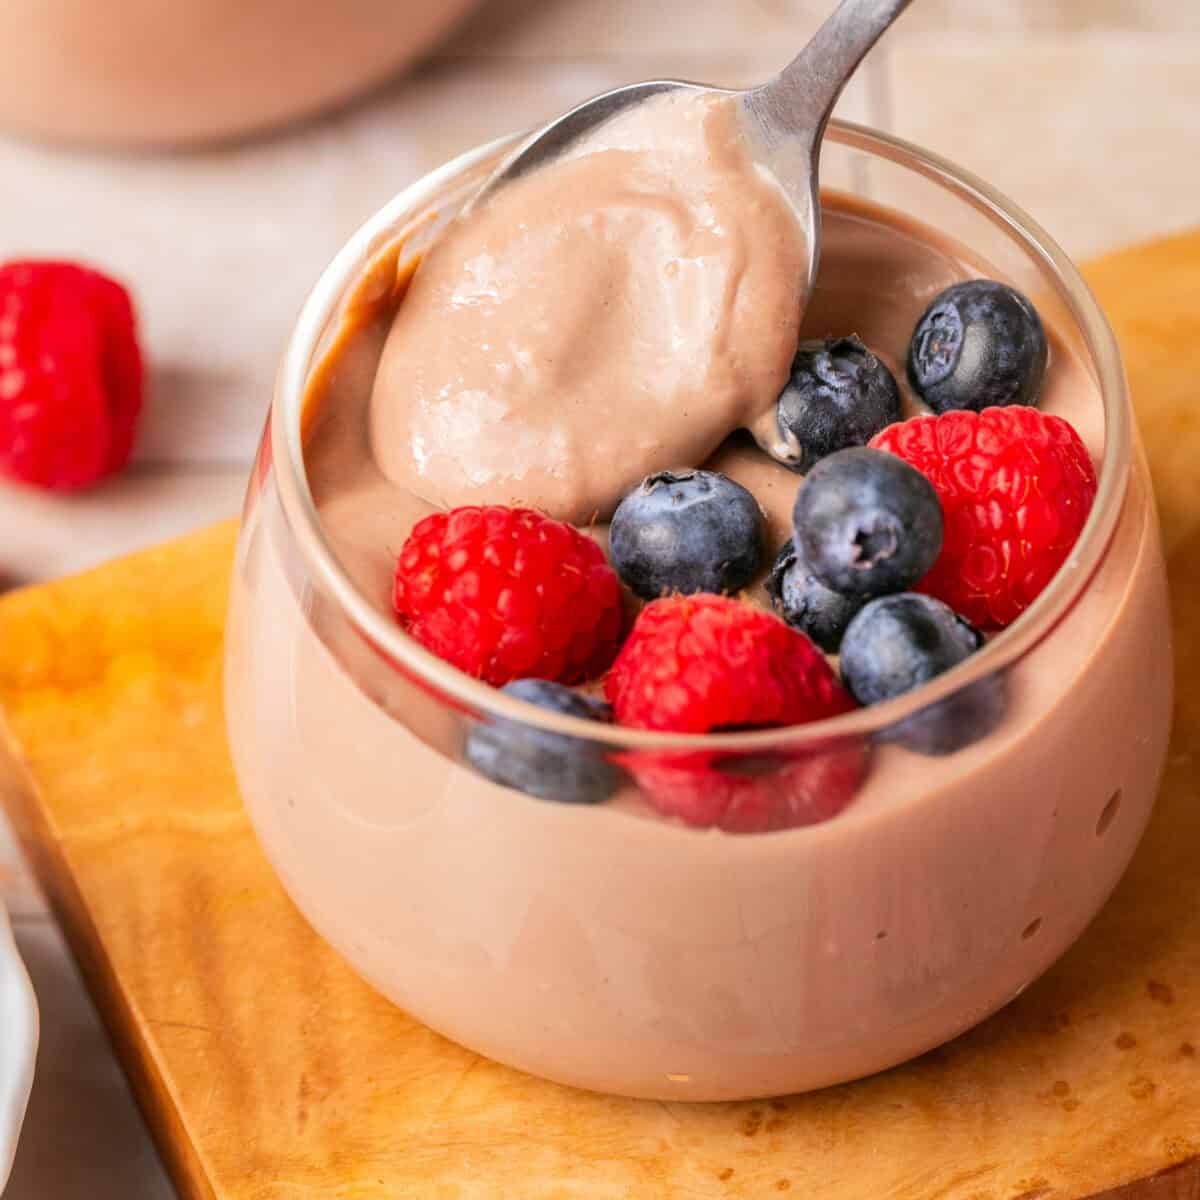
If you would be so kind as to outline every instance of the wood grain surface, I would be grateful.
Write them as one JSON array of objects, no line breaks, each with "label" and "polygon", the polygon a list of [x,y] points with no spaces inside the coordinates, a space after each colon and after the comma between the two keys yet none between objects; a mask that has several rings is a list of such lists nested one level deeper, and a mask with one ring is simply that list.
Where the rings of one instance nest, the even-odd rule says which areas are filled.
[{"label": "wood grain surface", "polygon": [[1007,1009],[964,1037],[908,1065],[862,1082],[777,1102],[691,1106],[627,1101],[556,1087],[488,1062],[434,1035],[372,993],[317,939],[287,899],[259,852],[238,798],[222,732],[219,649],[234,530],[227,524],[71,579],[0,599],[0,687],[9,753],[0,755],[0,790],[83,965],[182,1194],[223,1200],[576,1199],[808,1196],[885,1200],[1200,1200],[1200,828],[1195,759],[1200,742],[1200,475],[1200,235],[1161,243],[1102,260],[1090,272],[1122,339],[1163,512],[1173,589],[1180,692],[1163,796],[1141,849],[1119,890],[1075,949]]}]

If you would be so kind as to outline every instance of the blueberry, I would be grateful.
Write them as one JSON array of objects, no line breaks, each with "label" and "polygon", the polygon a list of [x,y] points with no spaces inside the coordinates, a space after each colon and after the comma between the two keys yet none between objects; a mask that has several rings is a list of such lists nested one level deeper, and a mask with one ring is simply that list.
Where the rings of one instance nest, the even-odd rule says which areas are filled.
[{"label": "blueberry", "polygon": [[959,408],[979,411],[992,406],[1036,404],[1048,357],[1046,333],[1037,312],[1025,296],[1004,284],[987,280],[974,280],[952,286],[941,293],[920,318],[909,346],[908,375],[914,389],[937,414]]},{"label": "blueberry", "polygon": [[[465,749],[466,760],[484,776],[503,785],[543,799],[589,805],[603,801],[617,788],[621,771],[606,759],[603,747],[569,735],[543,731],[517,721],[502,719],[475,725],[467,735]],[[520,679],[504,686],[505,693],[555,713],[604,722],[612,720],[608,706],[578,693],[558,683],[534,679]]]},{"label": "blueberry", "polygon": [[[871,705],[901,696],[962,662],[983,645],[981,632],[940,601],[922,594],[904,593],[870,601],[851,622],[841,643],[840,672],[847,689],[860,704]],[[895,741],[920,753],[938,755],[950,753],[985,735],[995,724],[1004,708],[1000,677],[989,677],[970,685],[896,724],[883,735],[884,740]]]},{"label": "blueberry", "polygon": [[781,547],[765,585],[775,609],[790,626],[806,634],[822,649],[829,653],[836,653],[848,624],[866,602],[864,598],[844,595],[825,586],[797,554],[793,538]]},{"label": "blueberry", "polygon": [[794,509],[794,535],[798,556],[806,561],[821,583],[835,591],[862,598],[908,589],[926,573],[936,560],[942,546],[943,522],[941,506],[934,487],[920,472],[898,457],[876,449],[860,447],[840,451],[821,460],[805,478],[798,491]]},{"label": "blueberry", "polygon": [[901,418],[900,392],[890,370],[855,336],[801,343],[792,364],[790,378],[779,397],[776,411],[777,441],[763,449],[794,470],[807,471],[822,457],[844,448],[866,444],[875,434]]},{"label": "blueberry", "polygon": [[613,517],[610,529],[610,556],[619,575],[636,594],[648,600],[672,593],[732,593],[744,587],[759,571],[765,553],[762,515],[755,499],[745,488],[719,473],[699,470],[651,474],[623,498]]}]

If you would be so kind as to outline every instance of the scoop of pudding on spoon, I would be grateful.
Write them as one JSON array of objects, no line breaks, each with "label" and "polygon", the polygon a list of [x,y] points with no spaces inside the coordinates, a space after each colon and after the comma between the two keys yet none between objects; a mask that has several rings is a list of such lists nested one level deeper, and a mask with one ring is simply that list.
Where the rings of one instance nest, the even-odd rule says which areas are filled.
[{"label": "scoop of pudding on spoon", "polygon": [[912,0],[844,0],[794,59],[768,82],[745,90],[725,89],[674,80],[657,80],[622,86],[587,100],[528,136],[495,170],[472,201],[472,207],[489,198],[512,181],[565,154],[600,125],[666,92],[684,92],[729,97],[738,105],[741,130],[755,160],[775,177],[791,202],[807,234],[809,292],[815,279],[820,249],[819,162],[821,142],[832,111],[845,86],[869,50],[908,7]]},{"label": "scoop of pudding on spoon", "polygon": [[523,142],[427,251],[394,320],[374,384],[369,439],[384,476],[435,507],[520,502],[577,525],[606,520],[629,489],[655,471],[703,465],[736,430],[747,429],[772,453],[777,401],[789,375],[820,252],[817,154],[830,111],[849,74],[909,0],[845,0],[800,56],[773,81],[742,93],[662,81],[623,88],[582,105]]}]

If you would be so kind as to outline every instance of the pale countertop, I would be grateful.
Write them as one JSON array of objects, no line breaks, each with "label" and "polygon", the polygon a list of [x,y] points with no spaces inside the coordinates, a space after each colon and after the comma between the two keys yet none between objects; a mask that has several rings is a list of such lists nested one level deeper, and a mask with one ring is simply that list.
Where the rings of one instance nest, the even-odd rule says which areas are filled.
[{"label": "pale countertop", "polygon": [[[137,460],[125,476],[82,498],[54,499],[0,487],[0,586],[57,576],[235,512],[265,411],[277,356],[306,290],[347,235],[406,182],[472,144],[554,114],[582,97],[622,82],[664,75],[735,85],[767,77],[833,5],[826,0],[494,0],[424,68],[347,110],[259,142],[180,155],[103,155],[0,140],[0,258],[54,255],[89,259],[127,280],[139,302],[151,367],[151,395]],[[1084,257],[1123,243],[1200,224],[1200,5],[1194,0],[919,0],[870,59],[842,102],[841,113],[929,146],[986,177],[1030,210],[1073,255]],[[156,1200],[173,1196],[60,936],[24,870],[0,817],[0,883],[38,991],[44,1025],[37,1083],[7,1200]]]}]

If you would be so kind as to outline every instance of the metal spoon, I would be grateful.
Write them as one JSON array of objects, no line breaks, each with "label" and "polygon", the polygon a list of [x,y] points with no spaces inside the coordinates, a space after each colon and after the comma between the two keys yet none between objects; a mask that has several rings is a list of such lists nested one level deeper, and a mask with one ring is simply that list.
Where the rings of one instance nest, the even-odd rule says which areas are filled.
[{"label": "metal spoon", "polygon": [[585,102],[533,133],[505,159],[472,200],[472,207],[518,177],[556,157],[603,122],[648,99],[676,90],[738,98],[743,129],[754,158],[774,174],[792,203],[808,235],[809,293],[816,276],[820,247],[819,150],[829,116],[843,88],[868,51],[912,0],[844,0],[794,60],[766,84],[740,91],[669,80],[650,81],[616,88]]}]

